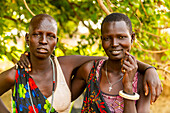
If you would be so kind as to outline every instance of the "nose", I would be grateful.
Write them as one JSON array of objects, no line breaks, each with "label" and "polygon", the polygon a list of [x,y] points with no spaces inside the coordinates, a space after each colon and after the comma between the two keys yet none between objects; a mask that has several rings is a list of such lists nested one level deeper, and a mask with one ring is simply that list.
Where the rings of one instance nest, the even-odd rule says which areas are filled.
[{"label": "nose", "polygon": [[113,47],[117,47],[119,44],[118,39],[116,38],[112,38],[112,42],[111,46]]},{"label": "nose", "polygon": [[47,44],[47,40],[46,35],[44,32],[43,35],[41,37],[39,42],[42,44]]}]

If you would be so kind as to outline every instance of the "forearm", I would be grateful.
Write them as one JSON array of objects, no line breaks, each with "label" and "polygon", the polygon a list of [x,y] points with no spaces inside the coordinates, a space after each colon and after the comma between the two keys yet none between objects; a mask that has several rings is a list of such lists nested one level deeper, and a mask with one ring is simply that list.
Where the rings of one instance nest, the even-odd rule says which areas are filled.
[{"label": "forearm", "polygon": [[[135,104],[135,100],[128,99],[124,98],[124,109],[123,113],[137,113],[136,107]],[[132,95],[134,94],[133,90],[133,86],[132,86],[131,82],[129,83],[123,84],[123,91],[125,94]]]},{"label": "forearm", "polygon": [[2,100],[1,99],[0,97],[0,113],[10,113],[6,106],[4,104]]},{"label": "forearm", "polygon": [[143,62],[137,60],[138,70],[140,73],[144,73],[145,69],[150,66],[150,65]]},{"label": "forearm", "polygon": [[135,105],[135,101],[133,100],[124,99],[124,109],[123,113],[137,113],[136,106]]}]

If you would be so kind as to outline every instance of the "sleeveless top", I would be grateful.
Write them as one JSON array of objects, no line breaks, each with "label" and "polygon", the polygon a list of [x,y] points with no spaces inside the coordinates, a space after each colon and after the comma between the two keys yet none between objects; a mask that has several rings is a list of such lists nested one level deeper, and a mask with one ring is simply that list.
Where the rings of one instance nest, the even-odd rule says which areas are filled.
[{"label": "sleeveless top", "polygon": [[[101,68],[104,62],[104,60],[98,60],[100,61],[95,61],[93,66],[90,72],[87,85],[85,94],[82,108],[81,112],[84,113],[92,112],[97,113],[99,112],[104,113],[123,113],[124,103],[124,101],[122,97],[118,95],[111,95],[103,93],[100,89],[99,83],[99,79],[101,75]],[[133,87],[133,91],[136,92],[137,92],[137,83],[138,79],[137,74],[136,72],[134,79],[133,84],[132,82]]]},{"label": "sleeveless top", "polygon": [[[51,106],[51,102],[52,94],[50,97],[46,98],[40,91],[32,77],[26,72],[25,71],[24,69],[18,68],[16,71],[15,80],[14,91],[13,89],[12,98],[13,98],[12,103],[13,113],[34,113],[33,106],[32,108],[30,97],[28,90],[28,87],[27,82],[29,83],[31,95],[33,103],[36,113],[49,113],[49,111]],[[55,90],[54,92],[54,96],[53,107],[50,112],[51,113],[69,113],[69,109],[71,102],[71,93],[69,88],[67,84],[61,68],[59,63],[56,56],[55,58],[54,56],[54,60],[56,64],[57,72],[57,82],[56,80],[57,85]]]}]

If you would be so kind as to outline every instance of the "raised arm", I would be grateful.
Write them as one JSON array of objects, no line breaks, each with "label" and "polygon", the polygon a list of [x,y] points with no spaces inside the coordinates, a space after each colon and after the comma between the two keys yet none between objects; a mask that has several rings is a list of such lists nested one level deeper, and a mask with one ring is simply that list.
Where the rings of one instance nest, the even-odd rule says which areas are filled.
[{"label": "raised arm", "polygon": [[[137,63],[136,59],[133,56],[129,55],[127,59],[128,60],[124,60],[123,69],[125,69],[126,70],[124,75],[123,78],[122,82],[123,84],[123,92],[121,91],[120,90],[119,95],[123,97],[124,99],[124,111],[122,112],[127,113],[149,113],[150,111],[150,94],[149,96],[145,96],[143,88],[143,79],[144,77],[142,75],[138,74],[137,78],[138,76],[137,89],[138,89],[137,93],[136,92],[134,96],[133,85],[133,83],[132,85],[138,66],[137,67]],[[138,99],[138,93],[137,95],[138,92],[140,96],[139,100]],[[134,101],[137,100],[138,100],[138,101]],[[137,103],[137,107],[136,105]]]}]

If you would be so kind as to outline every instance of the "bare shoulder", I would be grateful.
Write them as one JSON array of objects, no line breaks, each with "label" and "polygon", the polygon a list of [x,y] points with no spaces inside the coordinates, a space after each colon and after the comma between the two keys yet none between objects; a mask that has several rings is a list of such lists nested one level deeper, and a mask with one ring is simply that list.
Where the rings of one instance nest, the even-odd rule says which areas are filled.
[{"label": "bare shoulder", "polygon": [[[16,71],[15,67],[13,67],[9,69],[5,71],[4,70],[1,74],[0,72],[0,78],[4,77],[3,78],[8,81],[13,83],[15,81],[15,77]],[[1,79],[0,80],[1,82]]]},{"label": "bare shoulder", "polygon": [[0,95],[1,95],[8,90],[12,88],[15,82],[15,77],[16,71],[15,67],[13,67],[5,71],[0,74],[0,90],[1,88]]}]

